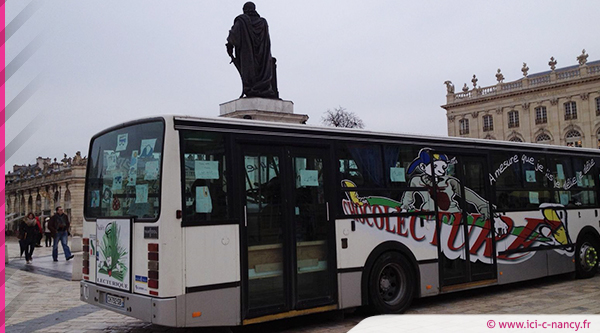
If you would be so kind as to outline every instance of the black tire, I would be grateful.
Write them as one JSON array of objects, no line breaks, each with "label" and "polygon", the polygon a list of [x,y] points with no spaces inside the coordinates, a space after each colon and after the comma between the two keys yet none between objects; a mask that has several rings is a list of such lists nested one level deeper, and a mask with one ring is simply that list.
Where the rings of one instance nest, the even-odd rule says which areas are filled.
[{"label": "black tire", "polygon": [[369,303],[373,309],[378,313],[385,314],[396,314],[403,313],[410,305],[416,293],[416,275],[409,261],[404,256],[397,252],[385,252],[374,263],[370,273],[368,284]]},{"label": "black tire", "polygon": [[576,276],[583,279],[594,277],[598,269],[599,255],[600,247],[598,239],[592,235],[588,234],[582,236],[577,245],[575,256],[576,256]]}]

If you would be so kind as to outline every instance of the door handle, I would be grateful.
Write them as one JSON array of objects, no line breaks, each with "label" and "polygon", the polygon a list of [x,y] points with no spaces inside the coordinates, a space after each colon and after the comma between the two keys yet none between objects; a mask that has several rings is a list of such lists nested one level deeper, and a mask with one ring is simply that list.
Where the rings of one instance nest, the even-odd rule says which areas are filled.
[{"label": "door handle", "polygon": [[247,207],[245,204],[244,209],[244,226],[247,227]]},{"label": "door handle", "polygon": [[326,202],[326,210],[327,222],[331,221],[330,220],[330,217],[329,204],[330,203]]}]

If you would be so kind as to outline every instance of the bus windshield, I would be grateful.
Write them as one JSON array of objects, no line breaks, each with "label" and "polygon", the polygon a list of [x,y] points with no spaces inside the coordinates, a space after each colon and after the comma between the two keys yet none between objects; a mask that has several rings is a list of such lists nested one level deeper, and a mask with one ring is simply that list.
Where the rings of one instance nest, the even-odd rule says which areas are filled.
[{"label": "bus windshield", "polygon": [[86,218],[129,217],[146,220],[157,220],[160,212],[160,200],[161,174],[164,128],[164,123],[160,121],[153,121],[120,128],[103,134],[92,139],[88,162],[86,182],[86,193],[84,213]]}]

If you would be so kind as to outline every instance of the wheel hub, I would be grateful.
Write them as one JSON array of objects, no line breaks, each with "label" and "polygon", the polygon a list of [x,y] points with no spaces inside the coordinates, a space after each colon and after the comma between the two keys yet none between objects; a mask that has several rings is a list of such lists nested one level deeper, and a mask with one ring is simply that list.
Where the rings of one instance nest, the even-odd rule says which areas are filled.
[{"label": "wheel hub", "polygon": [[380,283],[380,287],[383,291],[387,291],[390,289],[391,285],[391,283],[388,277],[386,276],[385,276],[381,278]]},{"label": "wheel hub", "polygon": [[586,243],[587,244],[582,245],[579,253],[580,263],[583,268],[587,271],[593,269],[596,265],[598,261],[598,254],[596,249],[592,246]]}]

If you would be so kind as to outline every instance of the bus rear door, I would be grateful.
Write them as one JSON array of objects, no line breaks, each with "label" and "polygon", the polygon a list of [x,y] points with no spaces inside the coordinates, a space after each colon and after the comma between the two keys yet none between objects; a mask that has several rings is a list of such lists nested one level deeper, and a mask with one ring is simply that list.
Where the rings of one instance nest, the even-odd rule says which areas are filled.
[{"label": "bus rear door", "polygon": [[[335,308],[335,277],[333,226],[330,222],[329,205],[331,201],[333,175],[329,149],[288,146],[275,146],[271,142],[263,144],[241,144],[242,181],[239,185],[243,194],[242,232],[243,286],[243,311],[245,319],[301,310],[313,309],[322,311]],[[246,320],[245,324],[253,322]]]}]

